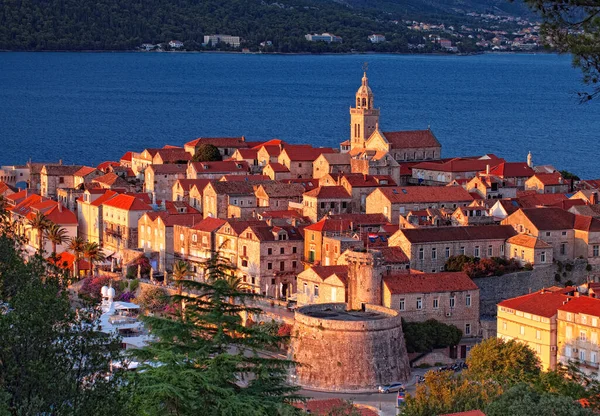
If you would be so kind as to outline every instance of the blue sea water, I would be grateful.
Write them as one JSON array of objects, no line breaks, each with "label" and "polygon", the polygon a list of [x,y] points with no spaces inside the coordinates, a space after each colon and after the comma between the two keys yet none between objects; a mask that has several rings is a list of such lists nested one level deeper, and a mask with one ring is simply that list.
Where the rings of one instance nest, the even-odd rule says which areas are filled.
[{"label": "blue sea water", "polygon": [[144,147],[161,147],[165,144],[180,145],[199,136],[245,136],[250,140],[278,138],[295,143],[308,143],[319,146],[336,146],[349,136],[349,110],[361,79],[363,61],[369,62],[369,81],[375,95],[375,105],[381,109],[380,125],[383,131],[431,128],[442,144],[444,157],[493,153],[512,161],[524,161],[529,150],[536,164],[551,164],[586,177],[600,177],[598,142],[600,134],[600,101],[580,105],[576,93],[581,87],[581,74],[570,66],[570,57],[545,54],[531,55],[425,56],[399,55],[299,55],[295,56],[189,53],[0,53],[0,164],[24,163],[28,160],[92,164],[117,159],[127,150],[141,151]]}]

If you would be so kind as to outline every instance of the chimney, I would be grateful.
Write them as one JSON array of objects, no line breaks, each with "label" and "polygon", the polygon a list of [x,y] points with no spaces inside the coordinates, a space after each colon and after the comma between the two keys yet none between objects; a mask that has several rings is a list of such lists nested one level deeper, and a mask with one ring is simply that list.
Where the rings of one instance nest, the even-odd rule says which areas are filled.
[{"label": "chimney", "polygon": [[490,174],[490,166],[488,163],[486,166],[486,175],[489,176]]},{"label": "chimney", "polygon": [[598,192],[592,192],[592,193],[590,196],[589,201],[590,205],[594,205],[598,204]]},{"label": "chimney", "polygon": [[61,203],[59,201],[58,206],[58,211],[61,212],[62,212],[62,208],[63,208]]},{"label": "chimney", "polygon": [[61,159],[59,159],[59,165],[62,165],[63,164],[63,160]]}]

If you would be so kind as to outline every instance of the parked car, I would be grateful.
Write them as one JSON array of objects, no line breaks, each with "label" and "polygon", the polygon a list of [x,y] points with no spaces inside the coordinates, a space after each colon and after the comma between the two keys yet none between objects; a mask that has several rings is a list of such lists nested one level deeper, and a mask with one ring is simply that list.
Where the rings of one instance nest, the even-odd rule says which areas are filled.
[{"label": "parked car", "polygon": [[378,387],[379,394],[380,393],[388,393],[401,391],[405,391],[405,389],[403,385],[403,383],[397,382],[393,383],[391,383],[387,385],[382,385]]}]

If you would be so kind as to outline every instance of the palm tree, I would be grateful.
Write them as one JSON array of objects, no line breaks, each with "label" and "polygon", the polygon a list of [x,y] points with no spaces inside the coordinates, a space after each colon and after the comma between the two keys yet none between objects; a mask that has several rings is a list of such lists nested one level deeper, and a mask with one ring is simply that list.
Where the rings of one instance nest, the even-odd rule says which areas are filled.
[{"label": "palm tree", "polygon": [[79,261],[84,250],[85,242],[82,237],[72,237],[69,241],[67,248],[67,250],[72,251],[75,257],[74,266],[74,275],[76,278],[79,277]]},{"label": "palm tree", "polygon": [[84,244],[83,253],[84,257],[88,259],[90,266],[89,276],[93,276],[94,262],[99,262],[105,260],[105,256],[97,242],[88,242]]},{"label": "palm tree", "polygon": [[57,245],[60,245],[68,241],[68,236],[67,238],[68,231],[64,228],[50,221],[48,226],[45,230],[45,236],[52,244],[52,256],[56,256]]},{"label": "palm tree", "polygon": [[38,242],[40,255],[43,251],[43,242],[44,232],[50,224],[50,222],[46,216],[42,213],[38,211],[33,218],[28,220],[28,225],[33,229],[37,230]]},{"label": "palm tree", "polygon": [[[173,278],[178,282],[179,282],[187,277],[192,275],[192,271],[189,264],[184,261],[180,260],[174,263],[173,274]],[[182,285],[178,284],[177,292],[178,296],[182,294]]]}]

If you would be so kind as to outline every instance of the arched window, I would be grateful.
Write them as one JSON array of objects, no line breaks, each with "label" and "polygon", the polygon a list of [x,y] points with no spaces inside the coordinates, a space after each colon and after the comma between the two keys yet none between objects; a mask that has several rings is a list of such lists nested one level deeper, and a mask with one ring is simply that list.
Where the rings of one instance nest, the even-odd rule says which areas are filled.
[{"label": "arched window", "polygon": [[366,100],[364,97],[362,100],[362,106],[365,107],[366,105]]},{"label": "arched window", "polygon": [[357,108],[360,108],[361,102],[360,103],[360,98],[357,98],[357,102],[356,104]]}]

